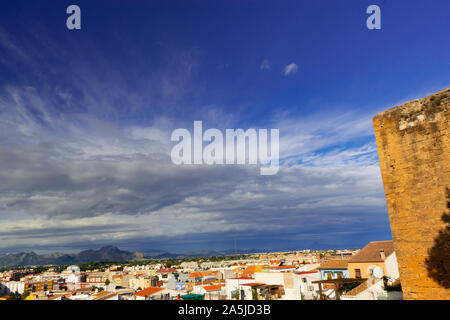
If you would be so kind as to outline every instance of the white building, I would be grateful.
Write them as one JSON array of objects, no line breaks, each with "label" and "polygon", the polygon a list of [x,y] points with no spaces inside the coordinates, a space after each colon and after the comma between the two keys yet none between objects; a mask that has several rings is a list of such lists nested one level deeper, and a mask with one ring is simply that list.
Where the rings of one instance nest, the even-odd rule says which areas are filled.
[{"label": "white building", "polygon": [[5,281],[7,282],[2,282],[0,286],[0,293],[3,294],[8,294],[12,293],[17,292],[20,294],[22,294],[24,293],[24,289],[25,283],[21,281]]},{"label": "white building", "polygon": [[237,278],[229,278],[225,280],[225,291],[226,299],[231,299],[233,298],[232,293],[235,291],[239,291],[240,289],[240,285],[242,284],[255,283],[255,279],[248,277],[241,277]]}]

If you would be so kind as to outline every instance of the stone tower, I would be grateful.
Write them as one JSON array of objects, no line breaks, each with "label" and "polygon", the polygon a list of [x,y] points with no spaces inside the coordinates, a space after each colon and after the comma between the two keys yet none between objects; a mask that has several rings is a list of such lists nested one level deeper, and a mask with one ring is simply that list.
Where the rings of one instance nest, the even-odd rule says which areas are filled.
[{"label": "stone tower", "polygon": [[395,250],[397,256],[404,299],[450,299],[450,165],[450,88],[421,99],[410,101],[376,115],[373,120],[381,170]]}]

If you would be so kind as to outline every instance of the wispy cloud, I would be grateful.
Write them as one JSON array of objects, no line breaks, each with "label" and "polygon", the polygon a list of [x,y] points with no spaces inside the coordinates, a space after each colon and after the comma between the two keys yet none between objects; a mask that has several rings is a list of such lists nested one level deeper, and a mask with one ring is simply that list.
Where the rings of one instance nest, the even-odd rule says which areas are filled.
[{"label": "wispy cloud", "polygon": [[269,60],[265,59],[261,62],[260,67],[260,69],[263,70],[269,70],[271,67],[271,62]]},{"label": "wispy cloud", "polygon": [[[5,227],[0,235],[2,247],[15,246],[31,241],[40,246],[68,244],[76,240],[91,243],[112,239],[117,242],[143,238],[174,237],[197,234],[250,232],[284,232],[294,227],[304,230],[305,226],[326,228],[345,225],[352,230],[362,224],[361,212],[375,213],[384,210],[384,200],[375,149],[372,143],[338,149],[339,145],[367,133],[365,125],[357,125],[351,117],[318,117],[313,127],[308,119],[279,118],[279,126],[284,134],[281,139],[282,166],[278,174],[270,178],[260,176],[258,168],[251,166],[174,166],[170,160],[170,119],[163,122],[166,126],[118,126],[90,115],[73,115],[69,117],[53,114],[40,102],[51,100],[40,96],[37,90],[10,88],[2,97],[2,143],[0,147],[0,180],[8,182],[0,185],[0,219]],[[353,129],[341,130],[332,127],[338,122]]]},{"label": "wispy cloud", "polygon": [[283,72],[285,76],[291,75],[295,75],[297,73],[298,69],[298,65],[296,63],[292,63],[290,64],[289,64],[285,67]]}]

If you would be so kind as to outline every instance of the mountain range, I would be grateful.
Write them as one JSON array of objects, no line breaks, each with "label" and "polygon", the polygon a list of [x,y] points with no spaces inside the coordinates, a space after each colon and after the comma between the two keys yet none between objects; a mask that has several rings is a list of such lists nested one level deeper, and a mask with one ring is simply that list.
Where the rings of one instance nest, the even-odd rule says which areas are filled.
[{"label": "mountain range", "polygon": [[262,251],[261,250],[251,249],[233,249],[217,251],[212,250],[208,251],[199,251],[180,253],[171,253],[166,251],[150,249],[143,250],[143,253],[139,252],[132,252],[121,250],[114,246],[106,246],[96,250],[91,249],[82,251],[76,254],[70,254],[57,252],[44,255],[40,255],[33,252],[27,252],[0,254],[0,267],[17,267],[26,266],[49,265],[58,265],[77,264],[91,262],[122,261],[135,261],[147,259],[179,258],[220,256],[238,254],[248,254]]},{"label": "mountain range", "polygon": [[96,250],[86,250],[82,251],[77,254],[66,254],[57,252],[45,255],[39,255],[34,252],[25,252],[4,254],[0,254],[0,267],[12,267],[38,265],[55,265],[76,264],[90,262],[115,261],[124,261],[141,260],[145,258],[142,253],[134,252],[136,253],[121,250],[114,246],[106,246]]}]

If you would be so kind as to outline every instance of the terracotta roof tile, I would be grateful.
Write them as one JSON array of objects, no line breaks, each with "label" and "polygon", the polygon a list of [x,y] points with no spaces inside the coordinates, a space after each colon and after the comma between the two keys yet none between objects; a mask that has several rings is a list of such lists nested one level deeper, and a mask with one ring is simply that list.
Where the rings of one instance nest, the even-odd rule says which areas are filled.
[{"label": "terracotta roof tile", "polygon": [[189,274],[189,278],[201,278],[201,277],[217,275],[218,273],[218,271],[210,271],[209,270],[205,271],[193,272]]},{"label": "terracotta roof tile", "polygon": [[164,290],[164,288],[156,287],[149,287],[145,289],[137,292],[135,294],[136,296],[140,296],[144,297],[152,295],[160,291]]},{"label": "terracotta roof tile", "polygon": [[295,269],[295,266],[290,265],[288,266],[273,266],[269,267],[269,269],[274,270],[290,269],[294,269],[293,268]]},{"label": "terracotta roof tile", "polygon": [[362,283],[351,290],[345,293],[346,296],[355,296],[369,288],[367,282],[364,282]]},{"label": "terracotta roof tile", "polygon": [[384,249],[385,257],[386,258],[394,252],[394,248],[393,241],[375,241],[371,242],[362,249],[355,255],[349,259],[349,263],[364,262],[382,262],[385,261],[381,258],[380,251]]},{"label": "terracotta roof tile", "polygon": [[211,285],[207,286],[203,286],[203,288],[207,291],[216,291],[221,290],[221,288],[225,285]]},{"label": "terracotta roof tile", "polygon": [[294,273],[298,275],[307,274],[311,274],[319,272],[316,270],[312,270],[310,271],[304,271],[296,272]]},{"label": "terracotta roof tile", "polygon": [[324,263],[319,266],[318,269],[347,269],[348,264],[348,260],[336,259],[332,260],[331,260]]}]

